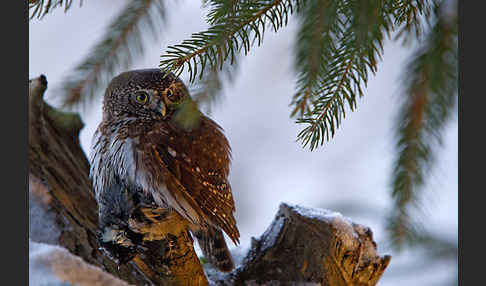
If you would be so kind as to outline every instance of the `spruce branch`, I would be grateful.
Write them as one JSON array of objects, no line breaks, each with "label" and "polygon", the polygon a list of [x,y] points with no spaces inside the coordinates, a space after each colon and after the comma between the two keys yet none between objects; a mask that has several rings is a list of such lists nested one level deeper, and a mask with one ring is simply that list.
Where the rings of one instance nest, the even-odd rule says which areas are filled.
[{"label": "spruce branch", "polygon": [[330,58],[336,50],[334,40],[341,32],[337,19],[337,2],[328,0],[320,0],[316,1],[309,1],[305,7],[299,15],[300,22],[300,27],[297,38],[295,68],[298,72],[297,91],[290,105],[294,107],[290,117],[297,115],[302,116],[311,111],[311,101],[316,93],[320,86],[320,80],[328,72],[327,68],[326,59]]},{"label": "spruce branch", "polygon": [[[312,150],[334,136],[336,130],[345,116],[346,105],[353,111],[356,107],[356,98],[363,96],[362,86],[367,84],[369,72],[375,73],[377,61],[383,53],[383,44],[384,36],[389,34],[392,29],[392,4],[385,1],[334,1],[330,4],[322,5],[321,1],[316,0],[307,2],[309,8],[307,14],[302,15],[304,19],[301,24],[301,35],[297,45],[298,55],[296,59],[296,65],[298,69],[298,90],[293,99],[294,110],[291,115],[299,115],[297,123],[308,125],[298,135],[298,139]],[[319,8],[322,13],[316,13]]]},{"label": "spruce branch", "polygon": [[[297,3],[303,0],[264,0],[260,1],[239,1],[235,6],[219,1],[206,2],[213,7],[207,19],[211,25],[207,30],[198,33],[194,33],[190,39],[185,40],[180,44],[169,46],[160,63],[161,69],[179,75],[186,67],[189,73],[189,82],[193,82],[197,77],[201,79],[205,71],[217,68],[221,70],[224,62],[228,60],[232,64],[237,54],[243,50],[245,55],[249,52],[250,48],[255,45],[261,45],[266,26],[269,25],[275,32],[287,24],[288,16],[296,11]],[[208,64],[210,69],[205,69]]]},{"label": "spruce branch", "polygon": [[421,40],[425,28],[424,21],[429,25],[432,23],[428,22],[433,11],[438,5],[438,1],[434,0],[412,0],[410,1],[394,1],[394,7],[393,11],[394,13],[395,25],[402,27],[396,35],[395,39],[403,38],[403,43],[406,44],[412,39]]},{"label": "spruce branch", "polygon": [[457,51],[457,16],[440,13],[442,5],[438,5],[435,10],[436,21],[428,35],[425,44],[418,51],[408,66],[406,76],[406,97],[400,111],[396,126],[397,138],[396,149],[399,157],[394,161],[392,195],[395,202],[395,208],[391,216],[389,226],[390,234],[395,246],[399,248],[402,244],[411,240],[409,233],[413,233],[410,228],[410,207],[418,205],[419,194],[423,186],[426,173],[430,171],[435,158],[433,151],[441,142],[444,126],[454,109],[457,97],[458,66]]},{"label": "spruce branch", "polygon": [[[210,65],[206,65],[202,78],[198,81],[194,82],[195,84],[191,93],[194,100],[200,106],[204,105],[206,112],[211,114],[212,107],[219,98],[225,82],[228,83],[232,83],[236,75],[237,67],[237,57],[234,57],[232,63],[224,62],[221,70],[216,67],[210,67]],[[213,6],[207,17],[207,22],[211,25],[222,22],[226,22],[231,21],[234,25],[234,20],[238,8],[241,8],[238,1],[215,0],[211,1],[203,1],[204,6]]]},{"label": "spruce branch", "polygon": [[210,7],[210,11],[206,18],[206,22],[212,25],[222,21],[230,21],[235,17],[238,10],[242,8],[240,4],[244,1],[234,0],[203,0],[203,7]]},{"label": "spruce branch", "polygon": [[[165,10],[164,1],[160,0],[135,0],[129,2],[113,20],[107,29],[105,34],[102,38],[91,50],[87,57],[64,79],[62,88],[63,93],[63,102],[65,106],[70,107],[82,102],[86,102],[90,101],[98,94],[100,90],[115,74],[118,69],[125,69],[129,67],[135,58],[141,56],[144,51],[144,43],[150,39],[152,40],[158,38],[159,28],[165,17]],[[148,40],[146,31],[150,31]]]},{"label": "spruce branch", "polygon": [[[64,12],[65,12],[70,8],[72,4],[72,0],[46,0],[48,1],[40,0],[29,0],[29,11],[31,11],[31,14],[29,18],[31,20],[35,18],[40,19],[41,19],[55,8],[64,7]],[[80,7],[82,4],[82,0],[80,0]]]}]

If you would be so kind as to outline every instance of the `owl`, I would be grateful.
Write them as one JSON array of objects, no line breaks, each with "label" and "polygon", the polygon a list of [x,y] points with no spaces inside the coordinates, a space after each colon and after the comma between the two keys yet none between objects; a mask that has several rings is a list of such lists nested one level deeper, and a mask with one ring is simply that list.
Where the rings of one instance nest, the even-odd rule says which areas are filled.
[{"label": "owl", "polygon": [[144,69],[125,72],[112,79],[105,92],[103,103],[103,117],[93,137],[90,159],[90,175],[99,207],[99,225],[102,245],[111,252],[131,251],[140,237],[130,230],[127,223],[135,209],[141,205],[174,210],[187,221],[188,229],[196,237],[206,259],[220,270],[226,272],[230,271],[235,267],[223,235],[223,230],[235,244],[239,244],[239,233],[234,216],[235,207],[230,184],[228,180],[231,151],[228,141],[219,125],[196,109],[198,116],[197,123],[190,126],[184,125],[182,106],[192,102],[188,90],[182,81],[171,73],[166,75],[158,69]]}]

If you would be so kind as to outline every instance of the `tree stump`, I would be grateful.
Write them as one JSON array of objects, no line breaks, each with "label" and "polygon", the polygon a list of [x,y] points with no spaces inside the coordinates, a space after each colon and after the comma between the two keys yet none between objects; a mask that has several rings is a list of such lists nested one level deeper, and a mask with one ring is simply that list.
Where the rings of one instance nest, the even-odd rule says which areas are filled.
[{"label": "tree stump", "polygon": [[324,210],[305,208],[282,203],[276,216],[272,223],[259,239],[253,238],[251,248],[243,261],[242,265],[232,273],[222,278],[213,277],[215,285],[300,285],[307,283],[306,285],[337,286],[347,286],[351,285],[368,286],[375,285],[390,262],[391,256],[380,257],[377,253],[371,230],[367,227],[352,222],[338,213]]}]

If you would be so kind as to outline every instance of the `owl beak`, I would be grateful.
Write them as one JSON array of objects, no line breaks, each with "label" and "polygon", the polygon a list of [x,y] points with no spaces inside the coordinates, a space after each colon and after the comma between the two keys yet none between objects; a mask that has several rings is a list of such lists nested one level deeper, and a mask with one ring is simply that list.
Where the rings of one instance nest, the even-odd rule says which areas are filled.
[{"label": "owl beak", "polygon": [[166,106],[164,102],[160,102],[160,103],[157,107],[157,112],[159,112],[164,118],[165,116],[167,111]]}]

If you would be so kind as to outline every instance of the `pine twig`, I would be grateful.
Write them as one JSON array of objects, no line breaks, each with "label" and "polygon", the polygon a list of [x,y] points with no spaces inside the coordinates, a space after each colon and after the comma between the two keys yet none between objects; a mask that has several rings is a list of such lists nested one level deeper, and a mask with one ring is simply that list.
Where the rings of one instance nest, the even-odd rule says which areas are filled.
[{"label": "pine twig", "polygon": [[435,157],[433,152],[441,142],[442,134],[445,124],[453,112],[456,103],[458,74],[457,73],[457,15],[444,15],[439,4],[435,10],[436,22],[427,36],[425,44],[417,52],[408,67],[406,75],[406,97],[400,111],[396,125],[397,139],[396,148],[399,157],[394,161],[392,196],[395,201],[395,209],[391,215],[389,226],[390,234],[395,246],[399,248],[406,242],[413,241],[413,231],[409,213],[412,206],[418,207],[419,194],[424,184],[426,174],[431,170]]},{"label": "pine twig", "polygon": [[[72,4],[72,0],[47,0],[47,2],[43,0],[29,0],[29,11],[32,11],[30,16],[29,19],[31,20],[35,18],[40,19],[41,19],[47,14],[56,8],[63,7],[64,7],[64,12],[66,12],[70,8]],[[82,4],[82,0],[80,0],[80,7]]]},{"label": "pine twig", "polygon": [[157,38],[159,30],[157,29],[165,18],[165,10],[164,1],[160,0],[135,0],[129,2],[115,18],[113,19],[101,41],[94,45],[91,51],[87,56],[64,80],[61,93],[64,106],[71,107],[82,102],[90,102],[96,95],[101,93],[100,88],[104,86],[115,74],[118,69],[125,69],[129,67],[135,58],[143,55],[144,49],[144,42],[146,42],[144,31],[149,30],[152,39]]},{"label": "pine twig", "polygon": [[[383,39],[393,29],[391,13],[392,5],[386,2],[376,0],[374,1],[335,1],[331,7],[319,15],[314,16],[316,20],[307,29],[305,21],[301,29],[302,33],[306,33],[305,29],[309,31],[319,28],[323,29],[323,33],[317,33],[316,38],[323,42],[318,64],[314,63],[314,72],[305,68],[312,65],[309,60],[301,56],[297,58],[297,66],[304,66],[300,71],[298,83],[299,88],[292,102],[295,107],[292,116],[300,113],[297,123],[308,125],[298,134],[298,139],[312,150],[334,136],[336,130],[345,116],[346,103],[352,112],[356,107],[356,98],[364,95],[362,87],[367,85],[369,71],[375,74],[377,61],[383,53]],[[299,49],[305,51],[306,47],[316,48],[311,41],[316,41],[311,37],[302,36],[297,44]],[[315,1],[310,3],[317,7],[321,6]],[[321,27],[323,22],[326,27]]]},{"label": "pine twig", "polygon": [[[216,5],[218,1],[212,1],[216,8],[210,12],[208,21],[213,24],[205,31],[193,34],[191,38],[184,41],[180,44],[169,46],[160,63],[161,69],[178,75],[183,72],[184,68],[188,68],[189,76],[189,82],[193,82],[197,77],[201,79],[205,71],[215,68],[221,69],[225,61],[233,62],[237,54],[244,50],[245,56],[255,43],[259,46],[262,42],[266,25],[270,25],[275,32],[287,24],[289,14],[293,13],[299,7],[292,2],[301,2],[297,0],[266,0],[264,1],[242,1],[236,7],[232,5]],[[216,14],[218,8],[229,9]],[[205,69],[208,64],[210,69]]]}]

